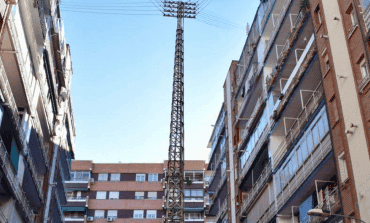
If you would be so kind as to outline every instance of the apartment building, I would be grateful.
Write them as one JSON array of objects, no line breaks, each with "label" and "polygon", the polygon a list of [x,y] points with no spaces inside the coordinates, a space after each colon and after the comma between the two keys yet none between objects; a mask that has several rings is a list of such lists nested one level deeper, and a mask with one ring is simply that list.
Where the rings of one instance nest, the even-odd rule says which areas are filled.
[{"label": "apartment building", "polygon": [[[215,126],[226,126],[226,129],[215,130],[212,134],[209,146],[211,151],[208,169],[216,173],[211,180],[209,191],[217,204],[210,203],[210,211],[206,218],[213,222],[246,222],[250,223],[285,222],[357,222],[359,218],[367,222],[370,211],[369,192],[370,169],[369,165],[368,114],[369,98],[367,94],[369,88],[368,47],[369,1],[295,0],[263,0],[257,11],[239,60],[233,61],[227,75],[224,87],[224,102]],[[226,169],[228,194],[224,197],[214,192],[220,180],[222,153],[218,147],[217,134],[226,137]],[[227,207],[219,206],[221,199],[227,199]],[[223,217],[227,209],[228,217]]]},{"label": "apartment building", "polygon": [[57,1],[53,0],[25,1],[12,0],[8,1],[0,0],[0,9],[1,23],[0,28],[0,153],[0,222],[22,222],[26,223],[39,222],[63,222],[61,207],[66,201],[64,181],[69,179],[70,175],[69,170],[70,165],[69,161],[74,157],[74,144],[75,130],[74,119],[70,89],[72,74],[72,67],[70,47],[66,43],[64,38],[63,23]]},{"label": "apartment building", "polygon": [[[89,161],[72,161],[71,180],[66,182],[66,186],[68,193],[68,202],[63,208],[65,222],[108,222],[113,221],[118,222],[163,222],[165,214],[164,204],[165,194],[165,190],[164,179],[166,175],[167,162],[159,163],[114,163],[106,164]],[[185,185],[184,197],[185,221],[190,223],[195,222],[204,222],[204,212],[207,202],[205,198],[205,182],[206,166],[205,161],[185,161],[185,177],[189,180]]]}]

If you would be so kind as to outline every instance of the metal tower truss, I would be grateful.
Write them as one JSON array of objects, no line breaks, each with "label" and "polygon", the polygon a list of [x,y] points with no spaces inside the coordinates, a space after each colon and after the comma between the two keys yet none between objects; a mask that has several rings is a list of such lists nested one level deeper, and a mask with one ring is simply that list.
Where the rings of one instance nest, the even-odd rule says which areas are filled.
[{"label": "metal tower truss", "polygon": [[176,17],[177,19],[176,41],[174,67],[174,71],[173,86],[171,116],[168,162],[166,178],[166,195],[165,205],[166,215],[165,222],[184,222],[184,152],[184,47],[183,32],[184,18],[195,18],[196,12],[195,3],[176,1],[164,1],[163,4],[164,8],[163,15],[167,17]]}]

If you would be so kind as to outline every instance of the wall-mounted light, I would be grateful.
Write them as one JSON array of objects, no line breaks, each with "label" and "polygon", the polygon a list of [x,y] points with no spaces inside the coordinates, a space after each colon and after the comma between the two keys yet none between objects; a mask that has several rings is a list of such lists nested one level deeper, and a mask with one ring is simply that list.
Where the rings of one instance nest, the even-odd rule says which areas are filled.
[{"label": "wall-mounted light", "polygon": [[327,39],[329,38],[328,35],[322,35],[324,34],[320,35],[320,38],[324,38]]},{"label": "wall-mounted light", "polygon": [[335,20],[339,21],[340,19],[338,17],[334,17],[334,21]]}]

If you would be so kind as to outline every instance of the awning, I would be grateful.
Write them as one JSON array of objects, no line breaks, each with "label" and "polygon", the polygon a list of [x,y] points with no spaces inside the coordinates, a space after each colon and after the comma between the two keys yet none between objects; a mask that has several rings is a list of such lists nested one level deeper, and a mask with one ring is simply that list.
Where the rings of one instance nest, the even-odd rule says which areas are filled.
[{"label": "awning", "polygon": [[85,207],[62,207],[62,210],[65,212],[72,212],[74,211],[83,212],[85,211]]}]

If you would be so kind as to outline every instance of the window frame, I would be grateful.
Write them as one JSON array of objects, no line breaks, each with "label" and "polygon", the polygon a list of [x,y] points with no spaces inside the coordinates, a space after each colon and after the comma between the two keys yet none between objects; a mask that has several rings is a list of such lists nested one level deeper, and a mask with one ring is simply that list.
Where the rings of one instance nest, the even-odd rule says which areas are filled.
[{"label": "window frame", "polygon": [[[145,192],[141,192],[143,191],[139,192],[135,192],[135,200],[143,200],[145,197]],[[139,195],[143,194],[142,195],[142,196]]]},{"label": "window frame", "polygon": [[[94,218],[104,218],[105,216],[105,210],[95,210],[94,214]],[[98,215],[97,217],[97,213],[103,213],[102,217],[101,214],[99,217]]]},{"label": "window frame", "polygon": [[[111,181],[115,182],[120,181],[120,173],[111,173],[110,176],[110,181]],[[112,175],[113,176],[115,176],[113,181]],[[119,177],[116,177],[117,176]]]},{"label": "window frame", "polygon": [[[149,219],[156,219],[157,217],[157,210],[147,210],[146,213],[146,218]],[[156,214],[153,214],[154,212]],[[153,213],[148,213],[151,212]],[[153,215],[154,217],[151,216]]]},{"label": "window frame", "polygon": [[108,181],[108,173],[99,173],[98,176],[98,181]]},{"label": "window frame", "polygon": [[[365,57],[361,60],[360,64],[360,68],[362,79],[368,78],[369,76],[369,72],[368,65],[367,65]],[[366,74],[363,73],[365,72]]]},{"label": "window frame", "polygon": [[[156,200],[158,195],[156,191],[149,191],[148,194],[148,199],[151,200]],[[149,196],[150,194],[154,195],[155,193],[155,196]]]},{"label": "window frame", "polygon": [[[138,174],[137,172],[135,180],[138,182],[145,182],[145,178],[146,176],[145,175],[147,174]],[[143,181],[142,179],[143,176]]]},{"label": "window frame", "polygon": [[[96,194],[96,199],[99,200],[104,200],[108,198],[106,198],[107,194],[107,191],[97,191]],[[98,194],[103,194],[104,192],[104,198],[98,198]]]},{"label": "window frame", "polygon": [[338,157],[338,162],[339,166],[338,164],[340,174],[341,182],[343,183],[347,181],[348,179],[348,172],[347,168],[346,161],[344,154],[344,152],[342,152]]},{"label": "window frame", "polygon": [[[119,199],[119,191],[109,191],[109,199],[112,200]],[[117,194],[117,196],[115,197],[112,196],[112,194]]]},{"label": "window frame", "polygon": [[[107,218],[110,217],[111,217],[115,219],[117,219],[118,215],[118,210],[108,210],[107,213]],[[115,214],[115,216],[110,216],[110,211],[111,213],[114,212]]]},{"label": "window frame", "polygon": [[[144,217],[144,210],[134,210],[133,213],[133,218],[136,219],[143,219]],[[143,217],[135,217],[135,215],[140,215]]]}]

